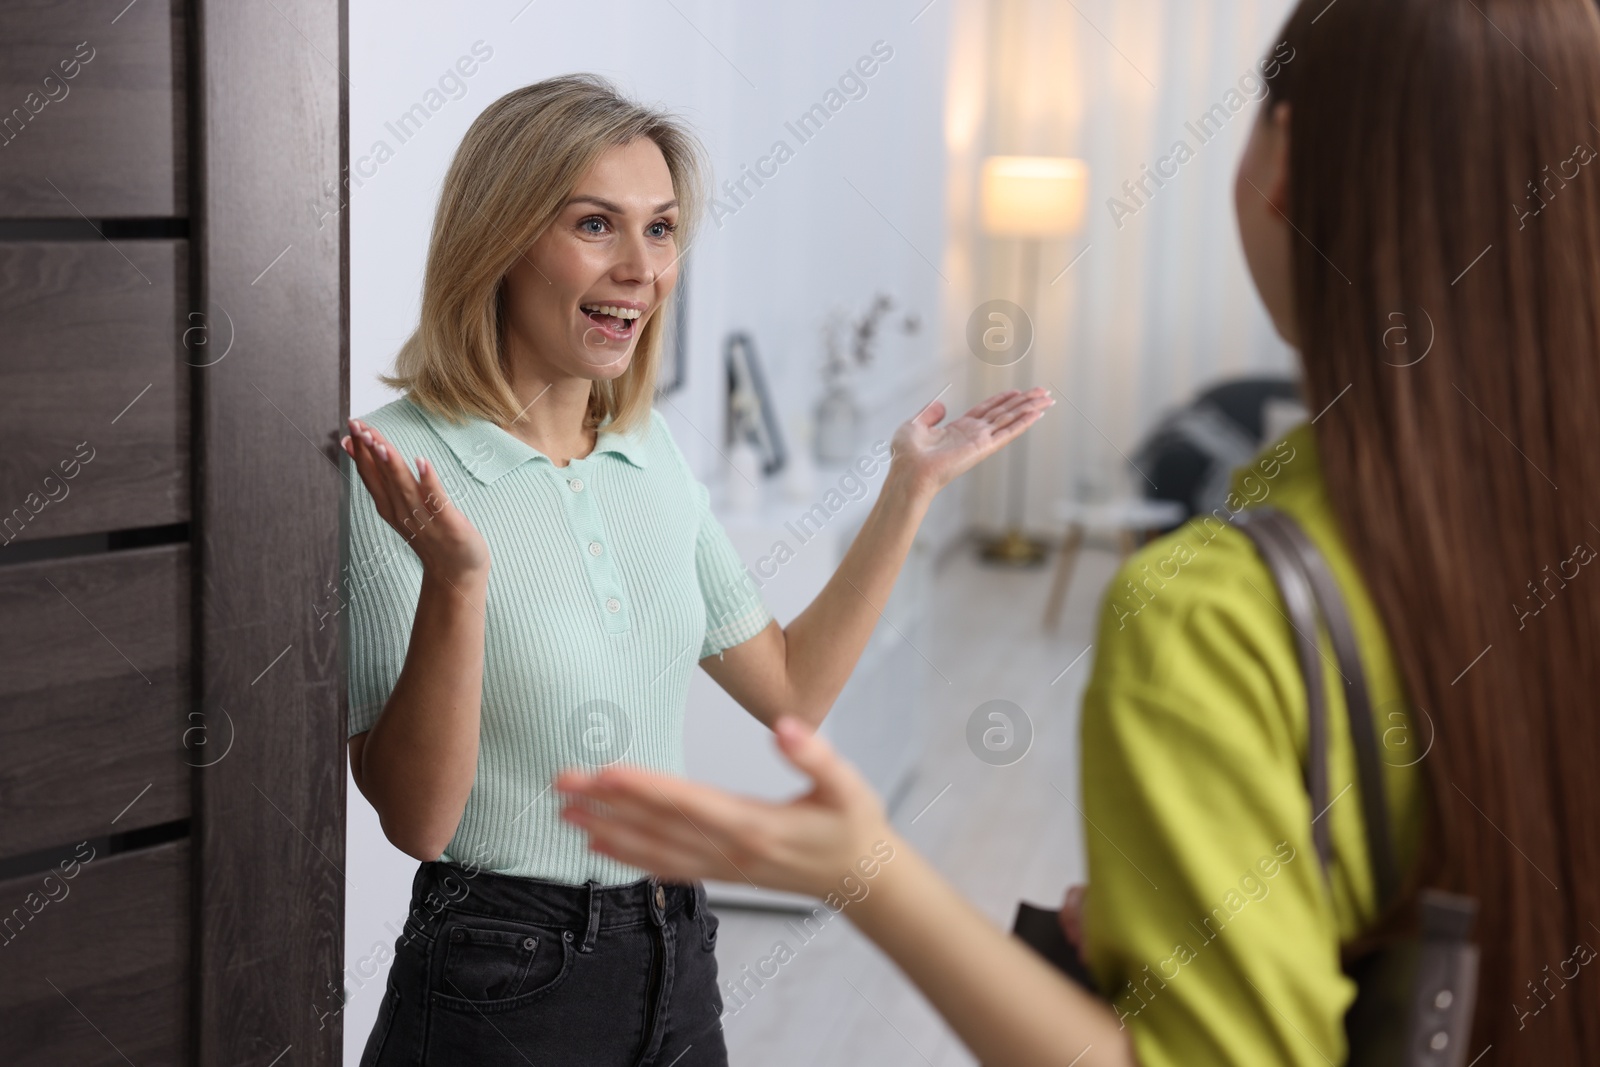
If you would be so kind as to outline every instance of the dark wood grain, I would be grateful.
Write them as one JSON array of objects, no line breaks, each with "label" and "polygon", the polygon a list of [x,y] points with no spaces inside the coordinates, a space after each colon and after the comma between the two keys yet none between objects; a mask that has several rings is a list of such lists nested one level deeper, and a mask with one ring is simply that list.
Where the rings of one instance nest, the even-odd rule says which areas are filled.
[{"label": "dark wood grain", "polygon": [[335,1065],[343,1057],[340,1016],[321,1021],[316,1012],[343,983],[345,743],[337,626],[320,624],[316,610],[339,571],[341,478],[335,439],[348,405],[343,215],[320,222],[311,207],[325,183],[337,183],[344,154],[344,4],[297,0],[257,3],[199,0],[199,81],[206,86],[200,132],[205,147],[190,235],[208,287],[205,305],[229,310],[237,340],[235,354],[194,376],[198,399],[195,542],[199,566],[199,684],[203,707],[228,706],[242,726],[232,754],[195,776],[196,920],[195,1063],[264,1064],[289,1045],[295,1065]]},{"label": "dark wood grain", "polygon": [[4,670],[0,670],[0,812],[0,856],[12,856],[106,832],[131,830],[188,816],[190,765],[216,760],[230,739],[225,708],[187,714],[191,649],[188,546],[175,545],[0,567],[0,633],[4,633]]},{"label": "dark wood grain", "polygon": [[0,1062],[10,1067],[97,1067],[188,1063],[188,1030],[190,847],[178,841],[136,852],[107,856],[86,846],[76,864],[0,881],[0,1032]]},{"label": "dark wood grain", "polygon": [[186,241],[0,242],[0,334],[5,337],[0,384],[7,412],[0,424],[0,545],[87,532],[170,524],[189,519],[189,376],[185,360],[206,361],[205,346],[184,349],[187,257]]},{"label": "dark wood grain", "polygon": [[33,0],[0,5],[0,39],[4,44],[6,62],[0,66],[0,206],[5,216],[75,218],[180,217],[186,214],[183,55],[182,0],[141,0],[128,6],[96,0]]}]

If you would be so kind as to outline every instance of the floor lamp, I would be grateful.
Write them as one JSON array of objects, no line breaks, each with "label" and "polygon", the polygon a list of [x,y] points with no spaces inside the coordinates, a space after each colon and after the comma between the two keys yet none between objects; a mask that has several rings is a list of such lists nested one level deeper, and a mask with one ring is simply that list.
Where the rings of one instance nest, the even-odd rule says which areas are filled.
[{"label": "floor lamp", "polygon": [[[1024,309],[1034,308],[1037,297],[1039,245],[1044,238],[1074,234],[1081,228],[1087,200],[1088,168],[1082,160],[1059,157],[995,156],[985,159],[981,174],[981,216],[983,232],[992,237],[1017,237],[1023,259],[1020,303]],[[980,555],[986,560],[1020,567],[1042,563],[1046,550],[1043,544],[1025,536],[1022,530],[1023,503],[1028,440],[1025,434],[1002,453],[1010,474],[1006,505],[1008,527],[1004,535],[985,544]],[[1026,389],[1020,369],[1011,370],[1013,388]],[[1010,367],[1019,368],[1025,351],[1010,362]]]}]

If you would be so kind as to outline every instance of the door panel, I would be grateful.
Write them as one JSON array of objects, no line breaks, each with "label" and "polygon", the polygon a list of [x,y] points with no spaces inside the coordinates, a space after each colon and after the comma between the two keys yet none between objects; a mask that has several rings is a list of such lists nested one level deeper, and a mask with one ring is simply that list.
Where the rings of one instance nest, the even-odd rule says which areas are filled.
[{"label": "door panel", "polygon": [[116,5],[93,0],[49,1],[0,5],[0,36],[6,60],[0,67],[0,197],[8,217],[88,218],[181,217],[187,214],[183,40],[183,5],[175,0],[137,0],[118,14]]},{"label": "door panel", "polygon": [[189,330],[180,309],[187,303],[187,242],[168,240],[0,242],[0,321],[6,329],[5,358],[0,363],[0,390],[7,412],[0,438],[0,544],[97,531],[155,526],[187,521],[190,509],[189,364],[219,359],[224,349],[201,344],[207,331]]},{"label": "door panel", "polygon": [[124,1067],[128,1064],[175,1064],[187,1062],[189,955],[188,929],[190,852],[187,842],[176,841],[125,855],[107,855],[92,845],[67,850],[48,870],[0,881],[0,950],[7,959],[0,971],[0,1062],[12,1067]]},{"label": "door panel", "polygon": [[187,713],[191,656],[189,577],[190,555],[187,546],[173,545],[0,567],[0,633],[7,634],[6,669],[0,673],[0,809],[27,816],[0,818],[0,856],[12,856],[101,835],[113,826],[122,831],[166,823],[190,815],[190,768],[217,761],[232,739],[232,721],[221,708],[211,722],[197,712]]}]

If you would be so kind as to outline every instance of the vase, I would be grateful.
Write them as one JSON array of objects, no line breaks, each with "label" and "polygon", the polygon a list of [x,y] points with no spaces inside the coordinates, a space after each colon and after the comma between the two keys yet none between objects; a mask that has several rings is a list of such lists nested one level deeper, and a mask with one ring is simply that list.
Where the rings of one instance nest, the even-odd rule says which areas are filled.
[{"label": "vase", "polygon": [[846,464],[855,458],[861,415],[860,410],[849,389],[838,383],[829,386],[817,406],[814,445],[817,462],[826,465]]}]

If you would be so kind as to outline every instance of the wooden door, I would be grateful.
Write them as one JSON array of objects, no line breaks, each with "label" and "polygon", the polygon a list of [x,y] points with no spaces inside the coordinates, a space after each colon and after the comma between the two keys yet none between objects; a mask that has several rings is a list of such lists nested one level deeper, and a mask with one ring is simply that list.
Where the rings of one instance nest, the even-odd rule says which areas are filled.
[{"label": "wooden door", "polygon": [[344,824],[344,695],[328,601],[340,578],[338,430],[347,408],[346,220],[326,207],[344,164],[344,5],[208,0],[33,0],[0,8],[0,957],[0,1064],[335,1064],[340,1054]]}]

